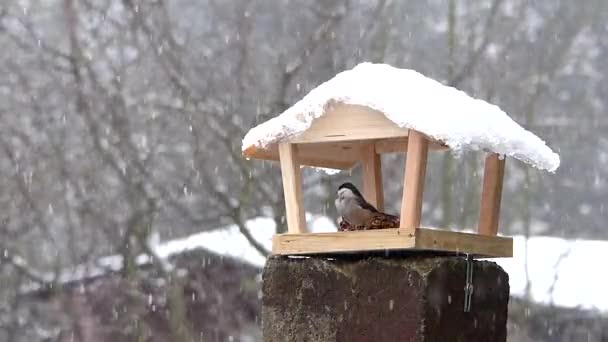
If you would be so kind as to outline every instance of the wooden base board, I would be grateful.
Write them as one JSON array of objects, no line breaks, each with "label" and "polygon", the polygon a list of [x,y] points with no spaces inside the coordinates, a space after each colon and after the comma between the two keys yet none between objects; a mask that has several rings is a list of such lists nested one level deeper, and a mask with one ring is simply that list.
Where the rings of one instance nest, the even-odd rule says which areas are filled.
[{"label": "wooden base board", "polygon": [[434,251],[461,254],[469,253],[479,257],[513,257],[513,240],[508,237],[490,236],[426,228],[418,228],[414,230],[404,230],[396,229],[380,229],[376,230],[320,233],[290,234],[279,234],[274,236],[272,252],[275,255],[302,255],[336,253],[345,253],[379,251]]}]

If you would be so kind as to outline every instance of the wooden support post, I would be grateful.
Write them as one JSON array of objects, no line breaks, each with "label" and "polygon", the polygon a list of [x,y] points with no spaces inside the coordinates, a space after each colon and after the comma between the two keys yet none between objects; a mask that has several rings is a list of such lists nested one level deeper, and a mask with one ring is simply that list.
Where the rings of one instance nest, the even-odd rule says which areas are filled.
[{"label": "wooden support post", "polygon": [[285,201],[288,233],[294,234],[306,232],[306,225],[302,197],[302,187],[300,166],[297,157],[297,146],[290,143],[279,143],[279,154]]},{"label": "wooden support post", "polygon": [[371,143],[362,148],[363,183],[363,194],[367,201],[376,207],[380,211],[384,211],[383,184],[382,179],[381,160],[381,156],[376,153],[375,148],[375,144]]},{"label": "wooden support post", "polygon": [[428,139],[421,133],[410,129],[408,135],[408,146],[406,160],[403,197],[401,210],[400,229],[412,230],[420,227],[422,208],[422,203],[426,169],[428,150]]},{"label": "wooden support post", "polygon": [[500,159],[498,154],[494,153],[490,153],[486,158],[485,165],[480,213],[478,228],[479,234],[486,235],[496,235],[498,231],[499,216],[505,164],[505,159]]}]

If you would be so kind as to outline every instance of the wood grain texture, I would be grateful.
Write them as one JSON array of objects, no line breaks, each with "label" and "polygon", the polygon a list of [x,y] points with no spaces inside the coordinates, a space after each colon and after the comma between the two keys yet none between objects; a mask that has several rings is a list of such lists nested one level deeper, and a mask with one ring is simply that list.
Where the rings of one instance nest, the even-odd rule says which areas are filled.
[{"label": "wood grain texture", "polygon": [[[330,168],[344,170],[350,169],[359,163],[362,143],[357,142],[334,142],[330,143],[318,143],[302,144],[298,145],[298,160],[301,165]],[[242,154],[248,158],[273,161],[279,161],[279,153],[278,144],[273,144],[266,149],[256,148],[252,148]]]},{"label": "wood grain texture", "polygon": [[289,233],[306,233],[306,225],[304,213],[302,194],[302,186],[300,166],[297,159],[297,149],[296,145],[288,143],[280,143],[279,148],[280,160],[286,210],[287,225]]},{"label": "wood grain texture", "polygon": [[478,233],[484,235],[496,235],[498,231],[500,211],[505,165],[505,159],[500,159],[498,154],[494,153],[490,153],[485,160],[483,186],[480,209],[480,215],[478,225]]},{"label": "wood grain texture", "polygon": [[409,137],[404,179],[404,188],[401,213],[400,229],[412,230],[420,226],[422,209],[422,205],[428,152],[428,140],[423,134],[414,130],[410,130]]},{"label": "wood grain texture", "polygon": [[384,200],[383,185],[381,163],[381,156],[376,153],[374,143],[371,143],[362,148],[361,155],[362,162],[363,190],[363,194],[366,200],[374,206],[380,211],[384,211]]},{"label": "wood grain texture", "polygon": [[415,245],[418,249],[438,251],[446,251],[460,253],[469,253],[477,256],[498,257],[512,257],[513,253],[513,243],[512,238],[493,236],[484,236],[472,233],[467,233],[450,231],[435,229],[417,229],[415,236]]},{"label": "wood grain texture", "polygon": [[405,234],[397,229],[378,229],[380,230],[355,231],[328,233],[294,234],[281,234],[273,236],[273,254],[286,254],[290,255],[323,253],[332,252],[345,252],[368,251],[391,249],[414,248],[414,236],[409,234]]},{"label": "wood grain texture", "polygon": [[[297,136],[285,139],[281,142],[299,143],[299,160],[301,165],[342,169],[351,169],[359,160],[360,148],[374,141],[377,154],[392,153],[405,153],[407,149],[409,129],[400,127],[390,120],[381,112],[365,106],[344,104],[334,104],[320,117],[314,120],[309,128]],[[243,151],[243,157],[266,160],[279,160],[278,143],[273,143],[263,148],[253,145],[246,147]],[[448,148],[444,143],[427,138],[430,150],[447,150]]]},{"label": "wood grain texture", "polygon": [[278,234],[273,237],[273,255],[309,255],[323,253],[335,253],[398,250],[449,252],[461,254],[470,253],[480,257],[512,257],[513,251],[513,244],[512,239],[507,237],[489,236],[425,228],[417,228],[410,234],[401,229],[385,229],[328,233],[292,234]]},{"label": "wood grain texture", "polygon": [[[406,153],[408,146],[408,137],[403,137],[401,138],[391,138],[378,140],[375,144],[376,146],[376,151],[378,154],[393,153]],[[429,140],[429,150],[440,151],[444,151],[449,149],[448,146],[438,141],[432,140],[427,137],[427,140]]]},{"label": "wood grain texture", "polygon": [[301,134],[290,140],[290,142],[297,143],[312,143],[338,141],[346,141],[389,138],[404,137],[408,135],[408,130],[400,127],[391,121],[381,112],[377,111],[365,106],[345,104],[336,104],[323,115],[313,121],[310,127]]},{"label": "wood grain texture", "polygon": [[[369,144],[370,140],[353,140],[349,141],[337,141],[299,144],[298,148],[300,164],[309,166],[326,167],[341,169],[347,169],[351,168],[358,162],[362,147]],[[407,137],[399,137],[374,140],[376,154],[397,153],[406,153],[407,149]],[[278,143],[263,148],[251,146],[243,151],[243,156],[247,158],[276,161],[279,161]],[[448,147],[437,141],[429,141],[429,150],[435,150],[440,151],[449,149]]]}]

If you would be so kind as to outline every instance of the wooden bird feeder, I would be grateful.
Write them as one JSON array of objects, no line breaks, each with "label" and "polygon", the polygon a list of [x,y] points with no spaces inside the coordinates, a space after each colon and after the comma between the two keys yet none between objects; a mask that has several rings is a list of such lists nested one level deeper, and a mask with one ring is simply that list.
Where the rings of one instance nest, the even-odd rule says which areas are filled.
[{"label": "wooden bird feeder", "polygon": [[[351,104],[335,100],[327,88],[329,100],[321,105],[322,111],[313,118],[307,128],[292,134],[279,134],[271,139],[262,147],[244,139],[243,154],[246,158],[280,161],[285,201],[288,233],[274,235],[272,253],[276,255],[300,255],[370,251],[405,250],[438,251],[452,253],[466,253],[484,257],[513,257],[513,243],[511,238],[497,236],[505,165],[505,159],[493,151],[486,152],[479,220],[476,234],[451,231],[443,229],[421,227],[422,206],[428,153],[445,151],[449,148],[444,142],[434,139],[426,132],[403,127],[390,119],[387,113],[350,99]],[[301,166],[307,166],[348,170],[361,162],[363,174],[363,196],[372,204],[382,211],[384,207],[381,155],[388,153],[406,153],[405,173],[399,227],[384,229],[327,233],[311,233],[307,231],[302,196]],[[282,120],[303,119],[297,104],[276,119]],[[257,136],[261,129],[266,130],[280,129],[280,122],[270,121],[259,126]],[[395,73],[404,70],[381,65]],[[403,98],[403,106],[407,106],[408,98]],[[379,66],[367,63],[367,67]],[[356,71],[358,67],[348,72]]]}]

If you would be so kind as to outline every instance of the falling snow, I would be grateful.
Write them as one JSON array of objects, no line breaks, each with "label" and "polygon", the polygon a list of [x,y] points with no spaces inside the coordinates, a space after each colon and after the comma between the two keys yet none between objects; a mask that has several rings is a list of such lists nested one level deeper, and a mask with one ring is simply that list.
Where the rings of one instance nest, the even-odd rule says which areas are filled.
[{"label": "falling snow", "polygon": [[420,131],[435,139],[443,142],[456,151],[469,150],[487,150],[519,159],[535,167],[553,172],[558,168],[561,159],[539,137],[521,127],[497,106],[471,97],[464,92],[444,85],[413,70],[396,68],[385,64],[362,63],[351,70],[345,71],[314,89],[293,106],[278,116],[250,130],[243,140],[242,145],[243,151],[252,146],[264,148],[270,144],[293,137],[307,130],[315,119],[321,117],[333,102],[365,106],[381,112],[389,119],[399,126]]}]

